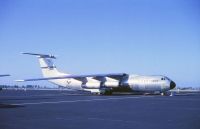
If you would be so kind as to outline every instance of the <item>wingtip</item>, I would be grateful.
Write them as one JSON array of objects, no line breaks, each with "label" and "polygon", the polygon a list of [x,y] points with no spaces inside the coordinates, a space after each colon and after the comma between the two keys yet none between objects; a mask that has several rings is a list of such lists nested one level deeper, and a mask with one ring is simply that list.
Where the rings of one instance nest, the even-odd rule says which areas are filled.
[{"label": "wingtip", "polygon": [[29,54],[26,52],[20,52],[20,54]]},{"label": "wingtip", "polygon": [[4,75],[0,75],[0,77],[12,76],[9,74],[2,74]]}]

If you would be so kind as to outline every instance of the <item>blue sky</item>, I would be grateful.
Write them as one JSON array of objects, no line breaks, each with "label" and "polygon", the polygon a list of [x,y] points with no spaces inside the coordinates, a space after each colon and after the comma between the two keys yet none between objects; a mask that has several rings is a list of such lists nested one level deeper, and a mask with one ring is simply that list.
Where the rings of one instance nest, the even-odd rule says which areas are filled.
[{"label": "blue sky", "polygon": [[[21,55],[20,52],[50,53],[59,56],[55,63],[60,70],[68,73],[77,74],[106,73],[116,73],[121,72],[145,75],[166,75],[176,82],[178,86],[200,86],[200,2],[197,0],[168,0],[166,1],[160,0],[83,0],[21,0],[0,0],[0,53],[1,57],[0,70],[0,74],[9,73],[13,76],[5,79],[0,78],[0,82],[4,84],[16,84],[11,80],[36,77],[42,77],[38,62],[35,57],[30,57],[25,55]],[[31,84],[52,85],[46,81],[40,82],[31,82],[22,84]]]}]

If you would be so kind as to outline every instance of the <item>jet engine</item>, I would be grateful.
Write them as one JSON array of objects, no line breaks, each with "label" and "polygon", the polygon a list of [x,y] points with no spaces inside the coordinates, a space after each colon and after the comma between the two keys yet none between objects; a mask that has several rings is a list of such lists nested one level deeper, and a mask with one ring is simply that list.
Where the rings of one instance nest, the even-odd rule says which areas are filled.
[{"label": "jet engine", "polygon": [[82,84],[82,88],[91,89],[99,89],[101,86],[100,82],[88,82],[84,84]]},{"label": "jet engine", "polygon": [[104,84],[104,86],[110,88],[114,88],[119,87],[119,81],[106,81]]}]

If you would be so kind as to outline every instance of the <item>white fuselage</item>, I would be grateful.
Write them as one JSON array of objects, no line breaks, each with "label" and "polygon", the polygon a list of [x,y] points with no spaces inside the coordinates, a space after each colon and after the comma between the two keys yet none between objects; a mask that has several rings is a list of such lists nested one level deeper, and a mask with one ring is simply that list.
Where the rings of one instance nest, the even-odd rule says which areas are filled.
[{"label": "white fuselage", "polygon": [[162,76],[145,76],[133,75],[129,75],[128,77],[121,81],[121,84],[118,80],[112,79],[107,79],[103,82],[105,83],[103,85],[102,82],[98,80],[90,78],[87,78],[86,83],[83,84],[83,82],[75,79],[65,79],[51,80],[49,81],[60,86],[75,90],[81,90],[93,92],[100,92],[106,88],[111,88],[109,89],[120,87],[129,87],[132,91],[145,92],[160,92],[158,93],[164,92],[170,90],[170,86],[171,80],[166,77]]}]

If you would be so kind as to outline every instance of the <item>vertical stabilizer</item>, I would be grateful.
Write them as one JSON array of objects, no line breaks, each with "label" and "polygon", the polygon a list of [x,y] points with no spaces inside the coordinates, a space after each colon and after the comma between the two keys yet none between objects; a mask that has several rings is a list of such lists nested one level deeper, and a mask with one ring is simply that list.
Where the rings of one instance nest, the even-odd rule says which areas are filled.
[{"label": "vertical stabilizer", "polygon": [[33,55],[37,56],[39,60],[41,71],[42,69],[42,73],[44,77],[56,77],[58,76],[69,75],[58,71],[56,67],[53,62],[53,59],[56,59],[56,57],[52,55],[39,54],[31,53],[23,53],[21,54]]}]

